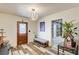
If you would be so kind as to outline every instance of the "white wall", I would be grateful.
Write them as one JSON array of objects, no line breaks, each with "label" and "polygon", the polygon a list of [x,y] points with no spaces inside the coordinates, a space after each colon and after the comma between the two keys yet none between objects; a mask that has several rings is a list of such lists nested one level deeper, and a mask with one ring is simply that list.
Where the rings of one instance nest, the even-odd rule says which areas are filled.
[{"label": "white wall", "polygon": [[[9,40],[12,46],[16,47],[17,43],[17,21],[21,21],[23,19],[21,17],[7,14],[1,13],[0,14],[0,29],[5,29],[3,30],[7,33],[3,34],[7,37],[5,39]],[[30,29],[31,32],[28,32],[28,40],[29,42],[33,41],[34,35],[35,30],[36,32],[36,23],[27,19],[28,18],[24,18],[24,21],[27,22],[28,22],[28,31]]]},{"label": "white wall", "polygon": [[[41,38],[45,38],[43,39],[49,40],[50,44],[49,42],[50,46],[52,44],[51,31],[51,22],[52,20],[63,19],[63,23],[64,21],[68,21],[75,20],[73,22],[75,23],[73,24],[79,27],[79,7],[75,7],[77,8],[74,8],[67,10],[57,13],[53,14],[43,17],[38,20],[38,28],[37,26],[38,30],[38,36]],[[45,21],[45,32],[40,32],[40,28],[39,30],[40,26],[39,28],[40,25],[39,25],[41,21]],[[75,39],[78,39],[79,41],[79,36]]]}]

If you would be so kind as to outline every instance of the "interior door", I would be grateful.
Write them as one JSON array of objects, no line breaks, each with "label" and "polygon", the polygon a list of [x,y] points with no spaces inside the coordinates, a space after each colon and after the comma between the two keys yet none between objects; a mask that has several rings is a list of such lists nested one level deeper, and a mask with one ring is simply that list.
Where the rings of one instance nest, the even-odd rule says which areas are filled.
[{"label": "interior door", "polygon": [[24,44],[28,42],[28,23],[26,22],[17,22],[17,45],[19,45]]}]

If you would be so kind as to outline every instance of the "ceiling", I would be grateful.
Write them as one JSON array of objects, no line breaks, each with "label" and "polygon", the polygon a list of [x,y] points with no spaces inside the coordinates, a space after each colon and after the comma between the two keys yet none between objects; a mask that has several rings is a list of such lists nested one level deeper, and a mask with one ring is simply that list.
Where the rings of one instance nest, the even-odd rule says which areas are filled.
[{"label": "ceiling", "polygon": [[55,13],[69,9],[76,7],[79,7],[79,4],[75,3],[36,3],[38,4],[34,3],[22,3],[24,4],[19,3],[15,4],[11,3],[7,4],[8,3],[4,4],[0,4],[0,12],[2,13],[6,13],[15,15],[19,16],[30,17],[32,8],[34,8],[37,13],[39,17],[41,17],[51,14]]}]

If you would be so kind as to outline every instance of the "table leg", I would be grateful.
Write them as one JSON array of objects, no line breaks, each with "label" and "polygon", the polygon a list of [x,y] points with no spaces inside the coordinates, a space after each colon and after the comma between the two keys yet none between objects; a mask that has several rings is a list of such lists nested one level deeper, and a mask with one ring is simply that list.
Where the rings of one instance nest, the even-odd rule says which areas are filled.
[{"label": "table leg", "polygon": [[75,53],[75,55],[78,55],[78,45],[77,45]]},{"label": "table leg", "polygon": [[64,46],[62,51],[63,53],[64,56]]},{"label": "table leg", "polygon": [[58,56],[59,54],[59,44],[58,46]]}]

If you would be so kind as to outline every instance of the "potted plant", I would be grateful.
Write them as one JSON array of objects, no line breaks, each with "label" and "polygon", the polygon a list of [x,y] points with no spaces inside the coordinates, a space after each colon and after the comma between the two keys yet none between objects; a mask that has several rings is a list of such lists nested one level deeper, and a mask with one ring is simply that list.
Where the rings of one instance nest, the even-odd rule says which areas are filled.
[{"label": "potted plant", "polygon": [[66,22],[61,25],[63,25],[64,33],[63,31],[63,36],[65,39],[65,44],[67,42],[68,38],[71,39],[72,43],[71,44],[75,41],[73,40],[74,38],[73,34],[74,36],[74,34],[77,35],[79,34],[75,31],[77,31],[77,27],[73,27],[75,26],[73,24],[71,20],[70,22]]}]

